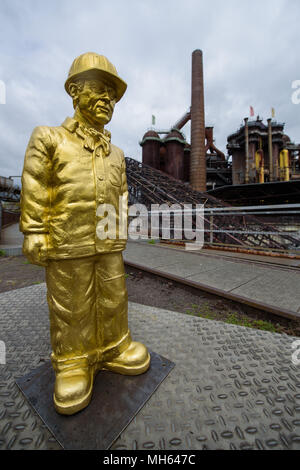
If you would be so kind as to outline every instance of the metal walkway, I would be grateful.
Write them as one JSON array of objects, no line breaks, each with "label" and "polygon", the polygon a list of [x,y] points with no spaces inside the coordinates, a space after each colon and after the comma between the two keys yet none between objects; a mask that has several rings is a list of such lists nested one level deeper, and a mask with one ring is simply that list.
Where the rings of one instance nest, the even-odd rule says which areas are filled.
[{"label": "metal walkway", "polygon": [[[287,449],[300,450],[300,367],[292,363],[292,343],[296,338],[246,328],[136,304],[130,304],[129,322],[133,337],[144,342],[152,350],[175,362],[176,366],[170,374],[114,444],[112,449],[170,450],[225,449]],[[59,445],[25,400],[15,383],[16,378],[24,375],[48,359],[50,352],[48,312],[46,301],[46,286],[42,284],[0,294],[0,340],[5,342],[7,350],[6,365],[0,365],[0,449],[59,449]]]}]

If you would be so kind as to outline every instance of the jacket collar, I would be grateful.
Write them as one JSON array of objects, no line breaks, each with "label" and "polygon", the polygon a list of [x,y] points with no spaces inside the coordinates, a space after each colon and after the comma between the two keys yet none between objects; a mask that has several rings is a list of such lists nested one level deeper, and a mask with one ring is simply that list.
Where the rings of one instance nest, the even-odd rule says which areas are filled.
[{"label": "jacket collar", "polygon": [[111,135],[109,131],[104,130],[104,132],[102,133],[92,128],[85,127],[84,125],[77,120],[73,118],[67,117],[62,125],[65,129],[72,133],[74,133],[83,140],[84,149],[85,148],[92,152],[98,147],[102,147],[105,156],[109,155],[111,151],[110,141],[111,139]]}]

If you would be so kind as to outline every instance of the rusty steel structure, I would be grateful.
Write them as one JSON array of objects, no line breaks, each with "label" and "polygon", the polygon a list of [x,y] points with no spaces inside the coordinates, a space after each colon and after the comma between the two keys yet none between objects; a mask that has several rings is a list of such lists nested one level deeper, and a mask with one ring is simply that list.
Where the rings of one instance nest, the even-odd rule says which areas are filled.
[{"label": "rusty steel structure", "polygon": [[7,177],[0,176],[0,240],[1,238],[1,232],[3,228],[11,224],[19,221],[20,213],[19,205],[21,189],[20,186],[15,184],[12,177],[7,178]]},{"label": "rusty steel structure", "polygon": [[161,140],[158,133],[153,130],[148,130],[145,134],[141,143],[139,144],[143,146],[143,162],[148,165],[156,169],[160,169],[160,154]]},{"label": "rusty steel structure", "polygon": [[268,142],[269,162],[269,181],[272,182],[274,178],[274,173],[273,169],[274,165],[273,158],[273,151],[272,132],[272,118],[268,119]]},{"label": "rusty steel structure", "polygon": [[[202,191],[232,184],[232,175],[231,164],[220,150],[214,145],[213,127],[205,127],[205,118],[204,88],[203,71],[203,55],[201,50],[195,50],[192,54],[191,102],[190,108],[168,131],[162,131],[151,129],[146,132],[140,144],[143,148],[142,155],[142,160],[145,164],[162,171],[184,182],[188,182],[194,190]],[[186,140],[181,130],[190,120],[191,124],[190,145]],[[160,134],[165,134],[165,137],[160,137]]]},{"label": "rusty steel structure", "polygon": [[[230,208],[230,205],[205,192],[196,191],[188,184],[184,184],[180,180],[165,174],[165,173],[146,164],[127,157],[126,161],[129,198],[129,204],[144,204],[150,212],[152,204],[180,205],[183,209],[188,204],[194,208],[198,205],[203,205],[207,208]],[[232,246],[238,248],[245,248],[249,250],[264,250],[287,251],[300,248],[300,240],[288,234],[279,233],[275,226],[265,224],[253,216],[232,214],[226,215],[217,213],[212,216],[204,216],[205,243],[221,246]]]},{"label": "rusty steel structure", "polygon": [[169,174],[178,179],[184,180],[184,163],[185,156],[184,151],[186,144],[185,140],[183,136],[179,130],[173,129],[166,137],[164,141],[166,151],[164,163],[164,171]]},{"label": "rusty steel structure", "polygon": [[222,161],[226,161],[225,154],[218,149],[215,145],[214,142],[213,131],[213,127],[206,127],[205,130],[206,145],[205,147],[206,155],[209,150],[212,155],[214,153],[218,155],[218,156]]},{"label": "rusty steel structure", "polygon": [[[163,172],[170,176],[190,184],[192,189],[202,192],[206,191],[230,204],[241,205],[250,205],[275,203],[295,203],[299,201],[300,181],[300,144],[294,144],[284,132],[284,124],[268,118],[267,126],[259,116],[255,119],[246,118],[238,131],[228,136],[227,156],[215,146],[213,135],[213,127],[205,127],[205,118],[204,87],[203,72],[203,55],[201,50],[194,50],[192,54],[191,107],[184,114],[169,130],[162,131],[152,129],[146,132],[140,144],[143,148],[142,155],[143,163]],[[191,124],[191,141],[187,142],[181,130],[189,120]]]},{"label": "rusty steel structure", "polygon": [[[258,115],[257,118],[252,120],[245,118],[244,123],[236,132],[228,136],[227,141],[227,146],[228,152],[232,159],[232,179],[233,185],[240,185],[274,183],[294,181],[300,182],[300,144],[294,144],[284,131],[285,124],[268,118],[266,125]],[[268,187],[267,185],[264,192],[267,192]]]},{"label": "rusty steel structure", "polygon": [[[169,131],[156,131],[152,129],[145,133],[140,144],[142,147],[142,162],[167,174],[181,180],[181,181],[190,183],[191,149],[191,145],[186,141],[181,129],[191,117],[190,113],[186,113]],[[205,127],[206,178],[207,190],[216,187],[226,186],[231,184],[231,166],[228,162],[223,152],[216,147],[214,140],[213,127]],[[160,134],[166,134],[162,138]]]},{"label": "rusty steel structure", "polygon": [[12,201],[10,202],[18,201],[20,200],[20,196],[21,190],[20,186],[15,184],[13,179],[12,178],[12,177],[7,178],[7,177],[0,176],[0,200],[5,201]]}]

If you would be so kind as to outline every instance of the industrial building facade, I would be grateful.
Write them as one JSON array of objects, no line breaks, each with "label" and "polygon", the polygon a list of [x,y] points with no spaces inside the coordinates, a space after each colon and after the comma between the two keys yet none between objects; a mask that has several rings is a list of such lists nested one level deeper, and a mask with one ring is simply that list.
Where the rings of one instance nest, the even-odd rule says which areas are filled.
[{"label": "industrial building facade", "polygon": [[300,180],[300,174],[299,159],[300,145],[295,145],[284,132],[284,128],[285,124],[276,122],[269,119],[267,125],[263,123],[262,119],[258,118],[252,121],[245,120],[244,125],[236,132],[228,137],[228,143],[227,147],[229,155],[232,156],[232,181],[233,185],[281,181]]}]

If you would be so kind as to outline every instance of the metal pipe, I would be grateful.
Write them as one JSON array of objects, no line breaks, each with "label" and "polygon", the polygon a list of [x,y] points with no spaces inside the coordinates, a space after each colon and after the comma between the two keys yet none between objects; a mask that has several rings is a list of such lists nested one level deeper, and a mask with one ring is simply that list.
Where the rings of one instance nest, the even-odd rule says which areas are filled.
[{"label": "metal pipe", "polygon": [[263,150],[261,149],[256,151],[255,155],[256,169],[258,176],[259,183],[264,183],[264,159]]},{"label": "metal pipe", "polygon": [[290,176],[288,175],[290,175],[289,168],[290,165],[289,160],[289,152],[288,149],[286,153],[285,170],[285,181],[289,181],[290,180]]},{"label": "metal pipe", "polygon": [[206,162],[205,139],[205,121],[204,98],[203,64],[203,55],[201,50],[195,50],[192,55],[192,82],[191,105],[191,145],[190,168],[190,183],[193,189],[200,191],[206,191]]},{"label": "metal pipe", "polygon": [[288,181],[290,180],[289,171],[289,151],[286,149],[285,149],[281,151],[280,156],[280,163],[281,175],[281,179],[284,181]]},{"label": "metal pipe", "polygon": [[273,155],[272,136],[272,120],[270,117],[268,120],[268,142],[269,160],[269,181],[273,181]]},{"label": "metal pipe", "polygon": [[248,118],[246,118],[244,119],[245,123],[245,184],[248,184],[249,182],[249,135]]},{"label": "metal pipe", "polygon": [[219,150],[214,144],[213,133],[213,127],[206,127],[205,130],[205,135],[207,143],[205,149],[206,153],[209,149],[212,152],[216,152],[219,157],[224,161],[226,160],[224,153]]},{"label": "metal pipe", "polygon": [[278,163],[279,157],[279,151],[278,144],[274,143],[276,144],[273,144],[273,152],[274,170],[274,179],[276,182],[279,178],[279,161]]},{"label": "metal pipe", "polygon": [[288,181],[290,180],[289,169],[289,151],[286,149],[285,149],[280,152],[280,180],[283,181]]},{"label": "metal pipe", "polygon": [[180,130],[191,118],[191,112],[190,110],[182,116],[172,127],[172,129],[176,129]]}]

